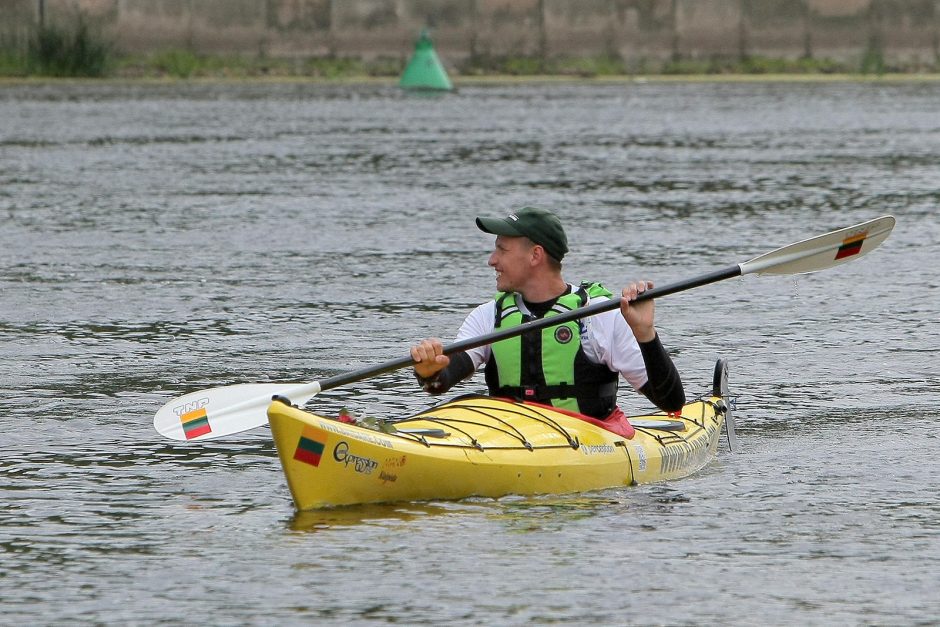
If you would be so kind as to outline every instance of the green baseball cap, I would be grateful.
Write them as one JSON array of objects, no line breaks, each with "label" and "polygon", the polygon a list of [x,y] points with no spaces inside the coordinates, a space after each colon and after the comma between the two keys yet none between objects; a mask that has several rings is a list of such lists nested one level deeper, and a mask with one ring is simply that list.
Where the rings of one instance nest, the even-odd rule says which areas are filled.
[{"label": "green baseball cap", "polygon": [[526,237],[533,242],[542,246],[553,258],[560,261],[568,251],[567,238],[559,218],[552,212],[532,207],[524,207],[504,218],[490,218],[476,217],[476,225],[483,231],[491,234],[518,237]]}]

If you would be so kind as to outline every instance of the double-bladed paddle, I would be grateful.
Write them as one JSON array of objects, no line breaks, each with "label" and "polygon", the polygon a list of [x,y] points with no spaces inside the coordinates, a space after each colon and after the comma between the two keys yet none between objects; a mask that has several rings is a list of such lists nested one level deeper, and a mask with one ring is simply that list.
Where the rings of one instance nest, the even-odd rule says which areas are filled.
[{"label": "double-bladed paddle", "polygon": [[[410,366],[415,364],[410,355],[370,367],[303,384],[268,383],[235,385],[208,389],[190,393],[170,401],[157,412],[154,418],[154,428],[162,435],[177,440],[204,440],[236,433],[264,425],[267,421],[266,410],[274,395],[285,397],[295,404],[302,405],[320,392]],[[878,247],[890,234],[895,224],[894,216],[883,216],[878,218],[791,244],[743,262],[693,278],[645,291],[637,297],[637,301],[661,297],[726,279],[749,274],[789,275],[819,271],[856,259]],[[560,314],[446,345],[443,353],[450,355],[533,331],[619,308],[621,299],[613,298]]]}]

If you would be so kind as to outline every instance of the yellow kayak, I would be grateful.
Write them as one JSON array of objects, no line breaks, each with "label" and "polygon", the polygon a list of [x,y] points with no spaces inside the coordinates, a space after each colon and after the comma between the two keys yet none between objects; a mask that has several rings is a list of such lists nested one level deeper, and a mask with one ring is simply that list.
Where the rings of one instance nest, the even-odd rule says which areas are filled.
[{"label": "yellow kayak", "polygon": [[628,425],[610,430],[605,423],[544,405],[480,396],[464,396],[445,402],[410,417],[370,428],[313,414],[276,399],[267,409],[271,430],[297,510],[352,504],[462,498],[472,496],[497,497],[508,495],[561,494],[681,478],[696,472],[715,455],[722,427],[726,425],[729,443],[733,445],[733,422],[730,414],[725,362],[718,361],[711,395],[689,403],[677,414],[659,413],[630,417]]}]

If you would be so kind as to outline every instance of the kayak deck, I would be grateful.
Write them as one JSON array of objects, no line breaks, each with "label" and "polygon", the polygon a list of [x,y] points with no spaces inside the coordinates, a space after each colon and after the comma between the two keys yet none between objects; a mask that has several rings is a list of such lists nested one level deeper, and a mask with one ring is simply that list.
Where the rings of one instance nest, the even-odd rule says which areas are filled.
[{"label": "kayak deck", "polygon": [[629,438],[601,427],[595,421],[542,405],[481,396],[464,396],[442,403],[377,431],[313,414],[276,400],[268,408],[271,429],[294,502],[299,510],[361,503],[453,499],[475,496],[497,497],[512,494],[560,494],[681,478],[698,470],[714,456],[728,409],[727,392],[718,386],[718,369],[727,372],[719,361],[715,389],[711,396],[688,403],[679,414],[657,413],[629,418],[635,432]]}]

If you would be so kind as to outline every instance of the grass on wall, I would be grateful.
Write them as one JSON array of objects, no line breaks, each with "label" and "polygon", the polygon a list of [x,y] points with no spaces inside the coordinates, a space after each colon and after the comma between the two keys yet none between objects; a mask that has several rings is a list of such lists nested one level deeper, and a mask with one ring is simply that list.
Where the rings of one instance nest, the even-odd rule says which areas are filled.
[{"label": "grass on wall", "polygon": [[[69,26],[48,25],[35,31],[26,45],[0,37],[0,77],[104,77],[121,79],[156,78],[188,79],[209,78],[295,77],[325,79],[351,79],[369,77],[399,77],[407,61],[405,54],[367,61],[346,57],[273,58],[262,55],[206,55],[183,49],[166,49],[143,55],[123,55],[80,16]],[[797,75],[915,73],[940,73],[940,58],[888,65],[878,41],[872,41],[853,64],[815,58],[783,59],[752,55],[744,57],[683,58],[666,61],[641,58],[625,60],[616,55],[544,58],[528,55],[475,55],[448,67],[455,76],[521,76],[618,77],[665,75],[755,75],[788,74]]]}]

